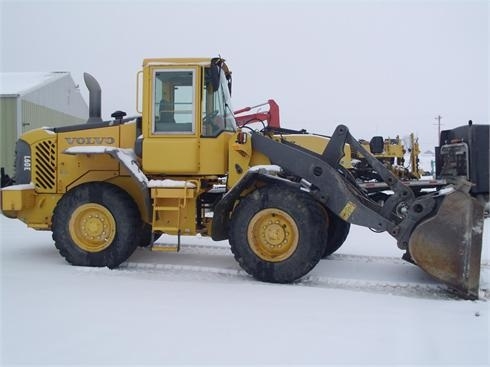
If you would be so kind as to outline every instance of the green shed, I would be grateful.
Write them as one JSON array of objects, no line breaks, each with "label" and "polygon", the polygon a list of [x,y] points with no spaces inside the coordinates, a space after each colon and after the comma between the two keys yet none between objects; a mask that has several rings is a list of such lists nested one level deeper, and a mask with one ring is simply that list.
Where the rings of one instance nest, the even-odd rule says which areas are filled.
[{"label": "green shed", "polygon": [[69,72],[1,72],[0,77],[0,166],[5,169],[5,173],[12,177],[14,174],[15,142],[24,131],[46,126],[55,127],[86,122],[88,118],[88,107],[72,77]]}]

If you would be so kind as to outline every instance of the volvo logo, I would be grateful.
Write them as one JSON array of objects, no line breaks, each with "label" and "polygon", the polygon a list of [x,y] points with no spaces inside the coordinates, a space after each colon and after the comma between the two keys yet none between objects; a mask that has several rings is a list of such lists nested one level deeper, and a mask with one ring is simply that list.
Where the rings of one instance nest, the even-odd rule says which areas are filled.
[{"label": "volvo logo", "polygon": [[101,145],[106,144],[111,145],[115,143],[115,139],[112,137],[67,137],[65,139],[68,145]]}]

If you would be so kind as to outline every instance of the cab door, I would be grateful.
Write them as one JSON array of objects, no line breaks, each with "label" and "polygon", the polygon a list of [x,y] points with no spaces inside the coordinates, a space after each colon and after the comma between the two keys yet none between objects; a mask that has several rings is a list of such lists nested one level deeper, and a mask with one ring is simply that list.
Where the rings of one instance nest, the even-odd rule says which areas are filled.
[{"label": "cab door", "polygon": [[144,95],[146,96],[142,119],[148,120],[143,122],[142,164],[144,172],[168,174],[195,174],[199,172],[199,125],[201,112],[200,99],[200,68],[196,66],[149,66],[144,75],[145,81]]}]

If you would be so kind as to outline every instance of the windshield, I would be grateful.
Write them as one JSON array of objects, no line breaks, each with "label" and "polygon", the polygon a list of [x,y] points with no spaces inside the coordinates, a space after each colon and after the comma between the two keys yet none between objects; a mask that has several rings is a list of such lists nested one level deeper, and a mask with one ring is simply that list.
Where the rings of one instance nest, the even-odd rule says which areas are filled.
[{"label": "windshield", "polygon": [[218,90],[214,90],[211,78],[211,68],[205,68],[205,78],[203,94],[203,105],[202,109],[203,113],[203,127],[202,136],[216,136],[224,131],[236,131],[236,122],[232,110],[230,93],[228,87],[228,83],[224,71],[220,70]]}]

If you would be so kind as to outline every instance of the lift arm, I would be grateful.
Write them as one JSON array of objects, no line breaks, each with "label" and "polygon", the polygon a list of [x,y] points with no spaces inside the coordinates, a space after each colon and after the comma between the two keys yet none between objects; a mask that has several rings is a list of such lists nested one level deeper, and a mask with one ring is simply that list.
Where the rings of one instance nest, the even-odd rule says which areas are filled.
[{"label": "lift arm", "polygon": [[[313,195],[326,206],[345,221],[373,229],[380,232],[386,231],[396,238],[400,248],[407,249],[409,236],[416,224],[433,211],[435,206],[434,198],[429,195],[416,199],[411,189],[406,186],[374,157],[362,147],[360,143],[352,137],[347,127],[340,124],[336,129],[329,143],[321,155],[316,154],[289,142],[276,141],[259,133],[252,133],[252,143],[253,149],[259,151],[268,157],[272,163],[282,167],[287,173],[301,178],[311,184],[311,190]],[[340,163],[346,143],[350,144],[351,148],[360,152],[380,175],[394,193],[383,207],[370,199],[341,166]],[[407,208],[404,217],[397,216],[392,209],[402,204]]]}]

